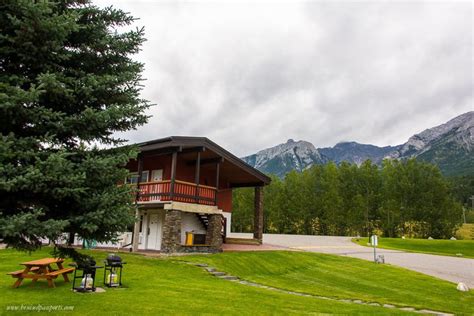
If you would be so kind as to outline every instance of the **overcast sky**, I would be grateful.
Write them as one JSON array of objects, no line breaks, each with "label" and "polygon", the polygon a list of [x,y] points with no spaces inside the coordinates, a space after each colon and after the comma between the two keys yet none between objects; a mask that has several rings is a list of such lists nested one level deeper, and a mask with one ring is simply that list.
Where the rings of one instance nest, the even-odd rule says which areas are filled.
[{"label": "overcast sky", "polygon": [[205,136],[240,156],[285,142],[288,138],[311,141],[316,147],[332,146],[341,141],[354,141],[379,145],[396,145],[404,142],[415,133],[445,122],[453,117],[473,109],[473,2],[392,1],[388,2],[375,1],[363,2],[343,1],[294,2],[237,2],[119,1],[93,1],[100,6],[111,4],[139,18],[136,25],[145,27],[147,41],[137,59],[145,63],[145,85],[143,97],[157,104],[149,113],[152,117],[147,125],[125,135],[132,143],[173,135]]}]

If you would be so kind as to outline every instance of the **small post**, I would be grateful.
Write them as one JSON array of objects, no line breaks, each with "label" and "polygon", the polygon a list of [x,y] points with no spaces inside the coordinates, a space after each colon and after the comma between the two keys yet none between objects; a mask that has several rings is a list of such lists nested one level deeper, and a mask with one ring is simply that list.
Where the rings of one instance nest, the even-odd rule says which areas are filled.
[{"label": "small post", "polygon": [[133,232],[132,237],[132,249],[133,253],[138,251],[139,244],[139,240],[140,218],[140,211],[138,207],[138,203],[140,196],[140,184],[143,171],[143,158],[142,154],[138,154],[138,172],[137,187],[137,191],[135,201],[135,220]]},{"label": "small post", "polygon": [[374,251],[374,262],[377,263],[376,252],[376,248],[378,244],[378,236],[376,235],[372,235],[371,238],[371,243],[373,247]]},{"label": "small post", "polygon": [[216,184],[215,201],[215,205],[217,205],[218,197],[219,185],[220,169],[220,160],[216,165]]},{"label": "small post", "polygon": [[138,173],[137,186],[137,190],[135,203],[137,203],[139,201],[140,195],[140,185],[142,177],[143,171],[143,157],[141,153],[139,153],[138,156]]},{"label": "small post", "polygon": [[200,173],[200,158],[201,156],[199,151],[198,150],[197,155],[195,170],[195,182],[196,186],[195,197],[195,202],[198,203],[199,203],[199,196],[200,191],[199,187]]},{"label": "small post", "polygon": [[377,262],[376,255],[376,248],[375,243],[373,249],[374,247],[374,262]]},{"label": "small post", "polygon": [[172,153],[171,170],[171,174],[170,193],[170,200],[173,200],[175,184],[176,176],[177,155],[177,150]]}]

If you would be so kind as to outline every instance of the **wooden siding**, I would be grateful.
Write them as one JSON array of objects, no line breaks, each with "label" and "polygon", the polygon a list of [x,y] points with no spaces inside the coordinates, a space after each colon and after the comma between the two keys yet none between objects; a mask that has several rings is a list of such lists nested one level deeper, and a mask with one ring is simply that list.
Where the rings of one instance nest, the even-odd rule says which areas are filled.
[{"label": "wooden siding", "polygon": [[[143,166],[143,171],[148,171],[151,178],[152,170],[163,169],[163,181],[155,182],[151,182],[149,177],[147,183],[140,183],[140,197],[139,202],[170,201],[170,200],[189,203],[197,203],[205,205],[215,205],[215,201],[211,201],[216,198],[216,167],[214,164],[204,165],[200,167],[199,188],[199,198],[197,202],[193,196],[196,196],[195,173],[195,166],[183,159],[178,152],[176,171],[175,196],[171,199],[170,190],[171,168],[171,155],[167,155],[144,157]],[[232,190],[228,182],[221,178],[219,182],[219,186],[217,194],[217,207],[227,212],[232,212]],[[130,161],[126,167],[132,172],[137,172],[138,168],[138,161]],[[186,155],[189,159],[190,154]]]}]

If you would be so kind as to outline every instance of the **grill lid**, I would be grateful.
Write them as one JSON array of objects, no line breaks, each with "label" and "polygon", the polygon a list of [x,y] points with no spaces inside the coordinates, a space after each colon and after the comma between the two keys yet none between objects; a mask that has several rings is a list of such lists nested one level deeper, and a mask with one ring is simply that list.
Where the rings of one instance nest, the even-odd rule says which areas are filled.
[{"label": "grill lid", "polygon": [[79,262],[78,263],[78,268],[81,269],[86,269],[90,268],[95,267],[96,263],[96,261],[92,259],[85,259],[87,260],[83,260]]},{"label": "grill lid", "polygon": [[115,254],[109,254],[106,259],[108,264],[118,264],[122,262],[122,261],[121,257]]}]

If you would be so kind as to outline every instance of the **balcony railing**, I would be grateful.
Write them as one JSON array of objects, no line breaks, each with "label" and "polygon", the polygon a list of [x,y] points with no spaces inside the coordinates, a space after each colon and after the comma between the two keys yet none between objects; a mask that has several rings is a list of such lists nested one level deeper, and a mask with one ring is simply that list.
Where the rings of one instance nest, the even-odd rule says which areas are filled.
[{"label": "balcony railing", "polygon": [[163,180],[165,181],[145,182],[139,183],[139,189],[138,202],[159,202],[174,201],[207,205],[216,205],[216,197],[217,189],[213,187],[195,184],[178,180],[175,180],[174,187],[174,191],[171,180]]}]

